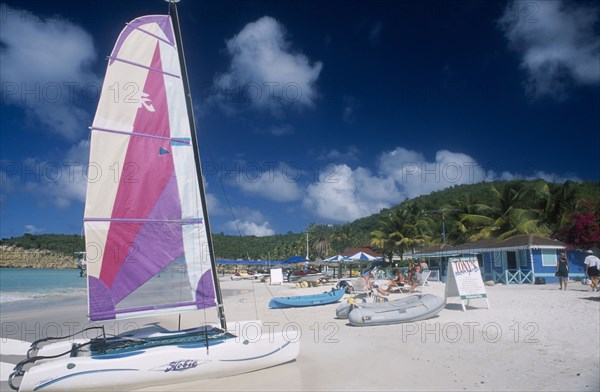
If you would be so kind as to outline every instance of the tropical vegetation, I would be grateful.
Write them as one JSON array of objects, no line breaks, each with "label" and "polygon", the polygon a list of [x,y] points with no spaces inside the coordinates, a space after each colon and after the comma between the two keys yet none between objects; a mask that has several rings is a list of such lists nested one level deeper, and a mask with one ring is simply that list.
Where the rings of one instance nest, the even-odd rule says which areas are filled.
[{"label": "tropical vegetation", "polygon": [[[575,248],[600,247],[600,182],[575,183],[570,181],[560,184],[540,180],[530,181],[521,180],[460,185],[405,201],[391,208],[382,209],[379,213],[342,225],[328,225],[313,223],[302,233],[289,233],[263,237],[226,235],[222,233],[213,234],[214,245],[217,259],[269,260],[284,260],[294,255],[304,256],[308,253],[311,260],[319,260],[341,252],[350,247],[370,246],[390,258],[395,255],[402,257],[408,252],[432,244],[440,243],[455,244],[490,238],[502,239],[521,234],[536,234],[558,239]],[[2,239],[0,245],[20,247],[26,249],[45,249],[69,255],[84,248],[83,237],[75,235],[36,235],[26,234],[21,237]]]}]

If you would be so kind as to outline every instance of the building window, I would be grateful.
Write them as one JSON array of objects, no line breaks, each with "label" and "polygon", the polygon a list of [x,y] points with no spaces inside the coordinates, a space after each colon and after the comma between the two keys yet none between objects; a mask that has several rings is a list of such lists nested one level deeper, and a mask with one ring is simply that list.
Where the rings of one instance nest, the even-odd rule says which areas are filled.
[{"label": "building window", "polygon": [[556,266],[557,262],[557,258],[556,251],[554,250],[541,250],[542,256],[542,265],[545,266]]},{"label": "building window", "polygon": [[494,267],[501,268],[502,268],[503,264],[503,259],[505,256],[505,252],[495,251],[493,253]]},{"label": "building window", "polygon": [[528,266],[528,262],[527,255],[525,250],[519,250],[517,254],[517,257],[519,261],[520,267],[526,267]]}]

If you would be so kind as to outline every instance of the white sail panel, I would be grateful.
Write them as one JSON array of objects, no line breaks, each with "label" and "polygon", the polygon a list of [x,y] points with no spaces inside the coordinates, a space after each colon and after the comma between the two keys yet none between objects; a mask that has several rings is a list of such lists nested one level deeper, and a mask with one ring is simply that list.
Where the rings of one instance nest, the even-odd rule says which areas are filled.
[{"label": "white sail panel", "polygon": [[122,180],[134,180],[135,174],[135,163],[128,163],[128,166],[124,173],[125,158],[128,147],[130,136],[114,133],[92,131],[90,152],[85,210],[84,214],[85,218],[110,218],[112,213],[118,188],[118,183]]},{"label": "white sail panel", "polygon": [[109,222],[85,222],[84,226],[85,230],[86,248],[87,273],[95,276],[99,276],[106,243],[107,236],[110,224]]}]

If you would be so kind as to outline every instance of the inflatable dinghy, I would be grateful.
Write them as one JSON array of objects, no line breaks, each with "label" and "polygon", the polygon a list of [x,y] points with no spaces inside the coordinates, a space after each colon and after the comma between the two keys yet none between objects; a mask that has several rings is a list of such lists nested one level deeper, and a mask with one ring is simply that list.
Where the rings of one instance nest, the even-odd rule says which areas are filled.
[{"label": "inflatable dinghy", "polygon": [[402,299],[386,302],[341,304],[337,309],[336,313],[339,319],[346,316],[351,324],[356,326],[377,325],[404,323],[428,319],[438,314],[445,306],[445,299],[440,297],[428,294],[421,294],[410,296]]}]

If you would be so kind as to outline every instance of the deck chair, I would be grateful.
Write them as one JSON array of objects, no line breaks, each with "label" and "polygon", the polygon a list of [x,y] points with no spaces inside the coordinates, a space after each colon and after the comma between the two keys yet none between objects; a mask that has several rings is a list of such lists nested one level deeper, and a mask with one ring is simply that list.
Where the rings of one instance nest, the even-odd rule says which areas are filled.
[{"label": "deck chair", "polygon": [[[428,270],[421,273],[421,278],[422,278],[418,285],[416,286],[413,292],[422,292],[422,289],[426,284],[430,274],[432,272]],[[409,285],[404,285],[406,286],[399,287],[400,291],[404,293],[410,292],[411,286]]]},{"label": "deck chair", "polygon": [[378,302],[388,302],[388,298],[379,294],[375,288],[372,289],[368,288],[365,280],[361,278],[355,278],[350,281],[350,285],[351,289],[350,293],[352,296],[347,299],[349,303],[354,302],[361,302],[365,303]]},{"label": "deck chair", "polygon": [[369,294],[371,293],[371,289],[367,286],[365,279],[360,278],[356,278],[351,280],[350,284],[352,288],[352,292],[356,294]]}]

